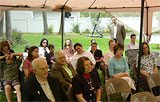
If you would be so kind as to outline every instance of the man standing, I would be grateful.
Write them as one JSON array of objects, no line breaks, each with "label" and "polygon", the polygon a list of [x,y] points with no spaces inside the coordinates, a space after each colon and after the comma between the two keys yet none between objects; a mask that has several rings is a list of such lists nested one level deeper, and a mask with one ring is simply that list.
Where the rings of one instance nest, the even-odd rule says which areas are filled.
[{"label": "man standing", "polygon": [[110,18],[112,19],[112,23],[113,24],[109,25],[110,35],[112,40],[113,38],[116,42],[116,43],[121,45],[124,46],[124,42],[126,35],[125,29],[124,25],[121,24],[117,22],[116,18],[114,17]]}]

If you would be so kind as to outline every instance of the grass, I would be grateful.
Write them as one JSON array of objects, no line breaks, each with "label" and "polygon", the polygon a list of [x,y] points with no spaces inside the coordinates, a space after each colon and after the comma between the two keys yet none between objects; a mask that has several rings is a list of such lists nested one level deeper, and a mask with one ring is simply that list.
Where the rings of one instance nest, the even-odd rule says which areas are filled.
[{"label": "grass", "polygon": [[[15,52],[23,52],[26,45],[30,45],[31,46],[36,45],[34,46],[39,46],[40,42],[42,38],[46,38],[50,41],[48,42],[55,45],[55,50],[61,49],[62,47],[62,39],[61,35],[56,34],[50,35],[34,34],[24,34],[22,35],[23,39],[27,42],[25,44],[21,44],[13,48],[14,51],[15,49]],[[91,37],[87,37],[87,35],[85,34],[78,35],[80,34],[66,33],[64,37],[64,42],[66,38],[67,39],[71,39],[73,43],[75,43],[80,42],[83,46],[84,50],[88,50],[88,47],[89,49],[91,39],[96,39],[96,40],[98,44],[98,45],[104,54],[107,50],[108,52],[109,47],[108,49],[108,44],[109,38],[103,38]],[[152,44],[150,45],[151,51],[160,51],[160,46],[157,46],[156,44]],[[130,39],[126,39],[125,41],[125,45],[129,43],[130,41]],[[107,36],[106,34],[105,36]]]}]

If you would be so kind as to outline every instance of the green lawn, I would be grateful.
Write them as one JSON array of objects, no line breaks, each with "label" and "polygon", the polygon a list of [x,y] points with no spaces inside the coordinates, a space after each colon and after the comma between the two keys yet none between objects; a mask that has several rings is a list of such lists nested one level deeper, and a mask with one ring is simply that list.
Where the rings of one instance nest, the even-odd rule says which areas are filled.
[{"label": "green lawn", "polygon": [[[25,41],[28,41],[24,44],[21,44],[13,48],[15,51],[16,52],[23,52],[25,47],[25,45],[29,45],[31,46],[36,45],[34,46],[39,46],[39,44],[42,38],[46,38],[50,41],[48,42],[55,45],[55,50],[61,49],[62,45],[61,44],[61,39],[62,39],[61,35],[54,34],[52,35],[33,34],[23,34],[22,36]],[[107,50],[108,52],[109,47],[108,49],[108,44],[109,38],[101,38],[93,37],[89,37],[85,34],[79,35],[80,34],[76,34],[70,33],[72,34],[67,34],[64,36],[64,40],[68,38],[70,38],[74,44],[75,43],[80,42],[83,46],[84,50],[88,50],[88,48],[90,45],[90,44],[91,39],[96,39],[96,42],[97,40],[98,45],[103,52],[104,54]],[[152,44],[150,45],[151,47],[151,51],[160,51],[160,47],[158,48],[156,44]],[[125,44],[128,44],[130,41],[130,39],[126,39],[125,42]]]}]

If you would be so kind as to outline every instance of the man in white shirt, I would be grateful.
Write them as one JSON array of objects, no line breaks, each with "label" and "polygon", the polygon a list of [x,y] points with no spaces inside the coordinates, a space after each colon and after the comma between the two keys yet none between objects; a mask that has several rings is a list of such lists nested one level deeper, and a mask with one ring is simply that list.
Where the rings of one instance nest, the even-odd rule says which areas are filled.
[{"label": "man in white shirt", "polygon": [[131,40],[130,44],[126,45],[126,50],[133,49],[139,49],[138,43],[137,45],[135,41],[136,41],[136,35],[135,34],[131,34],[130,39]]},{"label": "man in white shirt", "polygon": [[110,18],[112,19],[112,24],[107,27],[109,27],[111,39],[113,39],[117,42],[115,43],[122,45],[120,46],[124,46],[124,42],[126,35],[125,29],[124,25],[121,24],[117,22],[116,18],[114,17]]}]

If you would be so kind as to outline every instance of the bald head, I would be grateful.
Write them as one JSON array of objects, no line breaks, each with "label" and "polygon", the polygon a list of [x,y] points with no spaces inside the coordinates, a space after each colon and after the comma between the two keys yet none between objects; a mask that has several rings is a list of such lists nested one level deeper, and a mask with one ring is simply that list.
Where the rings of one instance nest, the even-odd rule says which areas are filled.
[{"label": "bald head", "polygon": [[48,66],[47,62],[45,58],[40,57],[35,59],[34,59],[32,63],[33,68],[36,76],[38,79],[43,80],[47,78],[48,74]]},{"label": "bald head", "polygon": [[42,67],[47,67],[48,66],[47,62],[45,58],[40,57],[38,58],[37,58],[32,61],[32,65],[34,70],[38,70],[36,69]]}]

